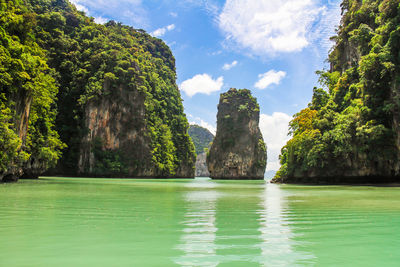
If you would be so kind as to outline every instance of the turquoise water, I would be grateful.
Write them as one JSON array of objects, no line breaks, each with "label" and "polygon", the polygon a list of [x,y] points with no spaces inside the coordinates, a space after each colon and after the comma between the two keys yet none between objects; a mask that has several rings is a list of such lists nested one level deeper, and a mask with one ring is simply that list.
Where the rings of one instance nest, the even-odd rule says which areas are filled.
[{"label": "turquoise water", "polygon": [[260,181],[215,181],[207,179],[183,180],[140,180],[61,178],[43,178],[36,181],[21,181],[15,184],[0,184],[0,266],[400,266],[400,187],[307,186],[275,185]]}]

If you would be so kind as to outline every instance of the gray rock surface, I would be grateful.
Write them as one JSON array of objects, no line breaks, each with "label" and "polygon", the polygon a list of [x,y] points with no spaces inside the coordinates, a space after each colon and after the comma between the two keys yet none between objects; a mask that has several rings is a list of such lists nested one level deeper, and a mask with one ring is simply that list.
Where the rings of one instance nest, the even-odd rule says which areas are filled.
[{"label": "gray rock surface", "polygon": [[202,154],[197,155],[196,164],[195,163],[196,168],[195,175],[197,177],[209,177],[210,175],[210,174],[207,167],[206,158],[207,156],[205,152],[201,153]]},{"label": "gray rock surface", "polygon": [[259,106],[256,99],[252,96],[250,91],[246,89],[239,90],[231,88],[228,92],[221,94],[218,107],[217,124],[217,131],[216,136],[210,150],[207,160],[208,169],[210,173],[210,177],[214,179],[264,179],[264,174],[266,167],[267,154],[266,153],[266,147],[259,126]]}]

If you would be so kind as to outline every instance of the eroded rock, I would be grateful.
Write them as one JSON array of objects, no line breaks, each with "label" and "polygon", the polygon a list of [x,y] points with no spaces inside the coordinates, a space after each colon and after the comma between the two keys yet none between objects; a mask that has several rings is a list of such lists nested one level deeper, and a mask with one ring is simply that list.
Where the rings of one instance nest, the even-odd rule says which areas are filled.
[{"label": "eroded rock", "polygon": [[266,147],[259,126],[259,106],[256,99],[252,96],[250,91],[246,89],[239,90],[232,88],[228,92],[221,94],[218,107],[217,124],[217,133],[207,158],[208,169],[210,173],[210,177],[214,179],[264,179],[264,174],[267,160]]}]

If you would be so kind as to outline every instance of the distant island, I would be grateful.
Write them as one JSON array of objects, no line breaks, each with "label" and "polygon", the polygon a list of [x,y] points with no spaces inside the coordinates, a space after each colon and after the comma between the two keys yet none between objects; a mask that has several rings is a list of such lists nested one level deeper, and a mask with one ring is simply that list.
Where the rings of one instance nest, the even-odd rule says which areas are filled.
[{"label": "distant island", "polygon": [[215,136],[207,129],[198,125],[194,124],[190,126],[188,132],[195,146],[196,157],[195,172],[195,177],[209,177],[209,173],[206,162],[206,156],[209,148]]}]

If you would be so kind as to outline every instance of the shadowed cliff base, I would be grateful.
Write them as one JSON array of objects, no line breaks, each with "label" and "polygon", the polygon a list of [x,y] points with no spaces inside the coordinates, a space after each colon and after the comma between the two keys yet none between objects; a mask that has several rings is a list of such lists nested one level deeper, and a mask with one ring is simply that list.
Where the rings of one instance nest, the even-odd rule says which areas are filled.
[{"label": "shadowed cliff base", "polygon": [[284,184],[286,183],[291,184],[317,185],[371,185],[394,186],[400,186],[400,176],[354,176],[352,177],[300,177],[275,178],[271,180],[271,183]]},{"label": "shadowed cliff base", "polygon": [[246,176],[240,177],[230,176],[228,177],[209,177],[212,178],[214,180],[264,180],[264,177],[244,177]]}]

